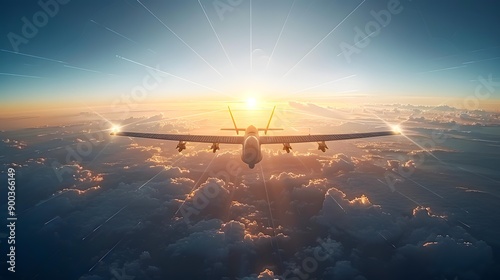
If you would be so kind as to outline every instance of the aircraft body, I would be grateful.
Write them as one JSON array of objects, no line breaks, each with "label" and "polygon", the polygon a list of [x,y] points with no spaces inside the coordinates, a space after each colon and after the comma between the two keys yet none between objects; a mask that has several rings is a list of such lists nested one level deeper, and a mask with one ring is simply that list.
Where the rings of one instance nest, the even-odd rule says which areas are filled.
[{"label": "aircraft body", "polygon": [[[274,108],[266,128],[257,128],[251,124],[245,129],[237,127],[230,108],[228,107],[235,128],[224,128],[220,130],[229,130],[236,131],[236,136],[195,135],[187,134],[162,134],[150,133],[128,132],[114,131],[110,134],[112,135],[164,140],[179,141],[176,149],[180,152],[185,149],[187,142],[191,142],[212,143],[211,150],[215,153],[219,148],[219,143],[230,144],[238,144],[242,145],[242,150],[241,159],[252,169],[262,160],[261,145],[268,144],[283,144],[283,150],[289,153],[292,148],[290,144],[295,143],[318,142],[318,150],[325,152],[328,148],[325,141],[334,141],[396,135],[401,134],[398,130],[374,132],[345,134],[330,134],[308,135],[293,135],[267,136],[267,132],[273,130],[284,130],[281,128],[269,128],[274,112]],[[241,130],[245,132],[243,136],[238,135]],[[259,131],[264,131],[264,135],[259,135]]]}]

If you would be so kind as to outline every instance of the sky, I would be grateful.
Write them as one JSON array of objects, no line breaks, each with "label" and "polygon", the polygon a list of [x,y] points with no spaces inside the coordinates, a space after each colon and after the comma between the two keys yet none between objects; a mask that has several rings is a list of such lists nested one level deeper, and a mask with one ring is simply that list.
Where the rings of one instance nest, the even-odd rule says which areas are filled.
[{"label": "sky", "polygon": [[[146,0],[84,1],[70,0],[4,1],[0,14],[0,182],[0,279],[156,280],[161,279],[259,280],[328,279],[344,280],[399,279],[499,279],[500,271],[500,140],[500,21],[497,1],[364,0],[178,0],[160,1]],[[402,135],[327,142],[328,150],[320,151],[317,143],[293,144],[290,154],[279,144],[261,146],[263,158],[252,170],[241,159],[241,145],[222,144],[215,154],[206,143],[187,143],[185,151],[177,152],[177,142],[110,136],[113,125],[124,131],[199,135],[236,135],[219,129],[233,126],[227,107],[231,107],[237,127],[264,127],[276,105],[270,126],[284,131],[270,131],[268,135],[300,135],[386,131],[398,124]],[[16,273],[7,270],[12,232],[6,226],[9,202],[6,182],[16,183]]]},{"label": "sky", "polygon": [[[136,97],[133,101],[148,104],[179,99],[206,98],[224,101],[240,101],[252,97],[265,101],[321,98],[334,102],[347,96],[359,97],[350,102],[399,101],[403,103],[433,99],[435,104],[473,95],[482,77],[493,83],[499,79],[500,42],[498,8],[496,1],[357,1],[245,1],[241,0],[229,1],[143,1],[119,0],[115,1],[71,1],[63,2],[5,1],[2,17],[0,48],[0,94],[4,113],[16,114],[47,109],[76,108],[86,104],[93,106],[108,106],[125,95]],[[499,93],[495,91],[480,105],[496,110]]]}]

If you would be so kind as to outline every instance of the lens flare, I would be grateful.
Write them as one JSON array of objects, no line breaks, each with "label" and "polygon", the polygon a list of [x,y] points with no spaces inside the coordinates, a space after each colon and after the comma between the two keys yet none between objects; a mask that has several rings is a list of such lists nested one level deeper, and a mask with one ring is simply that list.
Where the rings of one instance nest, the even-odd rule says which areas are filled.
[{"label": "lens flare", "polygon": [[120,131],[120,127],[117,125],[113,125],[111,129],[111,133],[114,134],[118,133]]},{"label": "lens flare", "polygon": [[392,127],[392,131],[398,134],[402,134],[402,130],[400,126],[398,125],[393,125]]}]

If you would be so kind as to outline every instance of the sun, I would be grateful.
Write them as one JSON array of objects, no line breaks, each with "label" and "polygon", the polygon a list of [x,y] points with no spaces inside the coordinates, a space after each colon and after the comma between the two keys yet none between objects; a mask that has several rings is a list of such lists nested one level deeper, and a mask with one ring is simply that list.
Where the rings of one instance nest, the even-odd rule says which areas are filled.
[{"label": "sun", "polygon": [[246,103],[248,108],[251,109],[255,109],[257,104],[257,100],[253,97],[249,97],[248,99],[247,97]]}]

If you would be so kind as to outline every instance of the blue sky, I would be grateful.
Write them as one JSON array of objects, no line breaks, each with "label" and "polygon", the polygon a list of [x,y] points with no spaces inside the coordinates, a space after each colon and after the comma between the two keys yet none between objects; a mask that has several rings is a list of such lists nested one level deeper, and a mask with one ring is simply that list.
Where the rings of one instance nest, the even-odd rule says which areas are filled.
[{"label": "blue sky", "polygon": [[[495,1],[362,1],[265,1],[261,0],[243,1],[212,0],[208,1],[120,1],[70,1],[66,4],[50,1],[42,3],[57,3],[57,9],[49,5],[54,14],[44,22],[44,9],[34,1],[6,1],[2,14],[0,49],[0,96],[4,104],[16,106],[32,102],[69,102],[76,106],[81,103],[108,103],[125,92],[131,92],[152,70],[147,67],[160,68],[165,78],[148,92],[148,101],[166,100],[181,96],[192,98],[213,97],[240,99],[250,95],[257,95],[262,99],[286,96],[292,100],[299,95],[332,97],[347,93],[365,94],[377,97],[397,96],[404,101],[404,97],[466,97],[475,91],[478,77],[492,75],[493,81],[499,81],[500,39],[498,5]],[[34,34],[23,34],[24,17],[31,23],[38,20],[39,26]],[[373,13],[392,14],[385,27],[375,21]],[[346,57],[342,46],[351,46],[358,51]],[[366,39],[355,45],[356,34]],[[492,97],[500,97],[497,90]]]}]

